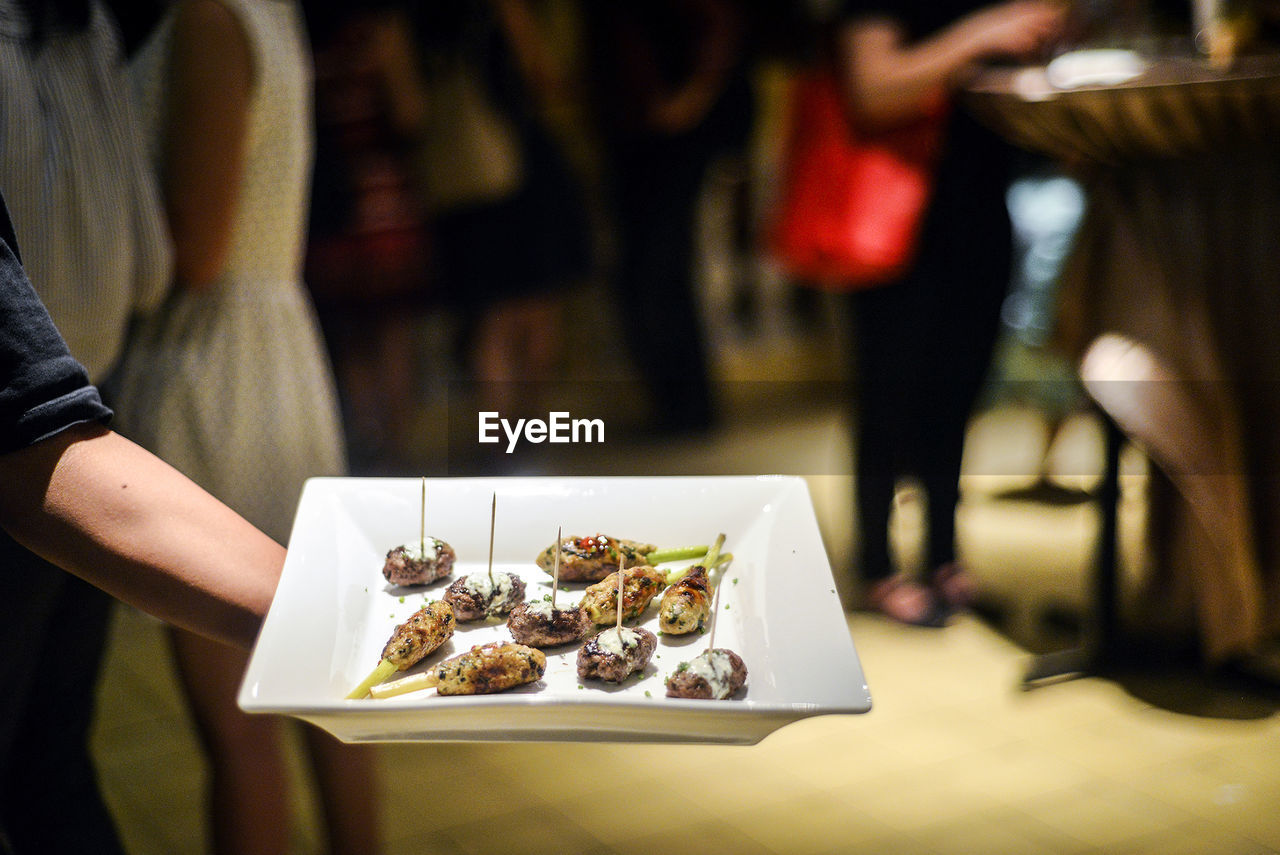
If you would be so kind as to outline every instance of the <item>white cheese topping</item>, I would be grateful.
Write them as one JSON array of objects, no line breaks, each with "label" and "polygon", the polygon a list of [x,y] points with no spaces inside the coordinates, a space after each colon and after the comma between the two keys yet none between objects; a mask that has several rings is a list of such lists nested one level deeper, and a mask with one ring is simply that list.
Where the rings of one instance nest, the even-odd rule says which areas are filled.
[{"label": "white cheese topping", "polygon": [[513,604],[513,599],[516,594],[514,578],[511,574],[505,572],[494,575],[496,587],[493,591],[490,603],[490,608],[505,608]]},{"label": "white cheese topping", "polygon": [[488,604],[490,610],[507,604],[515,593],[512,574],[506,573],[496,573],[491,580],[487,572],[470,574],[464,578],[463,586],[472,593],[480,600]]},{"label": "white cheese topping", "polygon": [[[544,599],[527,602],[527,611],[529,614],[536,615],[546,620],[552,619],[552,605],[550,600]],[[554,611],[565,611],[565,609],[558,608]]]},{"label": "white cheese topping", "polygon": [[423,542],[404,543],[403,549],[406,557],[411,560],[422,561],[436,561],[439,556],[439,540],[429,537]]},{"label": "white cheese topping", "polygon": [[625,650],[637,647],[639,643],[639,633],[633,629],[625,626],[620,629],[616,626],[598,633],[597,644],[602,650],[617,656],[623,656]]},{"label": "white cheese topping", "polygon": [[[472,593],[481,600],[488,601],[494,592],[494,586],[487,573],[471,573],[463,579],[463,587]],[[497,578],[499,586],[502,579],[508,579],[509,587],[509,579],[503,575]]]},{"label": "white cheese topping", "polygon": [[713,697],[717,699],[726,699],[730,693],[730,681],[733,671],[732,663],[727,651],[717,649],[707,651],[691,660],[688,665],[689,672],[706,680],[710,687]]}]

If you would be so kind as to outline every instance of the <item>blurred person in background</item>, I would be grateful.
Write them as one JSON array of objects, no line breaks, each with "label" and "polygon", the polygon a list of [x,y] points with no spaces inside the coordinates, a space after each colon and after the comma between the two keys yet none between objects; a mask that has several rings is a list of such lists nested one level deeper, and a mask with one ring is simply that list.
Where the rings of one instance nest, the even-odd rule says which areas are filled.
[{"label": "blurred person in background", "polygon": [[[298,496],[307,477],[340,475],[346,470],[343,440],[333,379],[312,306],[301,279],[312,149],[311,63],[299,6],[285,0],[183,0],[172,4],[131,63],[175,249],[173,291],[162,308],[138,324],[112,386],[120,431],[164,459],[282,544],[287,543]],[[175,627],[171,635],[181,678],[211,765],[211,822],[215,852],[277,853],[289,850],[291,803],[279,718],[246,715],[234,700],[248,659],[244,652]],[[320,789],[331,849],[336,852],[375,852],[378,848],[372,755],[307,726],[304,730]]]},{"label": "blurred person in background", "polygon": [[481,409],[537,411],[540,383],[552,380],[574,331],[562,318],[565,291],[585,281],[594,264],[590,226],[578,176],[549,120],[569,96],[559,53],[551,43],[539,4],[516,0],[466,0],[462,2],[407,4],[408,45],[416,52],[415,74],[402,77],[400,119],[404,132],[417,134],[416,173],[432,236],[432,270],[444,307],[457,314],[460,328],[458,352],[468,378],[478,384]]},{"label": "blurred person in background", "polygon": [[415,408],[405,403],[415,400],[415,364],[421,353],[420,328],[440,301],[430,273],[430,243],[423,205],[411,170],[416,128],[408,129],[401,112],[421,113],[415,82],[417,57],[400,2],[381,0],[355,7],[328,3],[303,3],[315,63],[316,141],[305,278],[315,302],[338,380],[352,471],[361,473],[401,471],[412,445]]},{"label": "blurred person in background", "polygon": [[709,168],[720,155],[746,147],[754,116],[754,99],[748,65],[750,28],[747,5],[725,0],[641,0],[637,2],[583,3],[587,72],[593,84],[593,112],[599,128],[616,248],[611,271],[625,342],[650,401],[653,427],[661,432],[699,431],[711,427],[715,418],[712,362],[697,289],[696,264],[697,206]]},{"label": "blurred person in background", "polygon": [[[930,205],[925,215],[915,262],[901,280],[853,294],[856,528],[860,537],[858,563],[866,606],[904,624],[940,625],[952,610],[967,606],[976,586],[957,559],[955,533],[961,465],[967,426],[991,361],[1011,271],[1012,238],[1005,200],[1014,150],[958,107],[950,111]],[[956,92],[983,61],[1037,58],[1059,37],[1065,22],[1065,6],[1044,0],[1018,0],[990,5],[963,0],[907,2],[845,0],[836,34],[836,57],[845,75],[850,106],[858,124],[883,127],[916,119]],[[890,513],[899,479],[916,476],[926,496],[926,579],[918,580],[896,571],[889,538]]]},{"label": "blurred person in background", "polygon": [[[121,37],[115,19],[101,3],[88,0],[0,0],[0,187],[12,209],[24,251],[23,264],[91,382],[101,383],[117,364],[132,315],[153,309],[164,297],[170,281],[170,245],[158,189],[147,162],[128,87]],[[114,825],[102,801],[87,744],[112,605],[105,593],[45,562],[0,533],[0,680],[6,688],[0,707],[0,839],[20,852],[121,852]],[[67,653],[69,626],[74,634],[74,656]]]}]

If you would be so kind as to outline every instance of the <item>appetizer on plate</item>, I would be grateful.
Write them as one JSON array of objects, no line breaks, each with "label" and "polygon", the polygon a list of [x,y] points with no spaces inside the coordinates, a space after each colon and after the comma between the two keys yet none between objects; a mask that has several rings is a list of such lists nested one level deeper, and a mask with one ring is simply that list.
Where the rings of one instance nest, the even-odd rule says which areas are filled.
[{"label": "appetizer on plate", "polygon": [[582,641],[595,626],[589,617],[580,607],[557,608],[548,597],[541,600],[522,603],[514,608],[508,617],[507,626],[513,639],[520,643],[539,648],[554,647]]},{"label": "appetizer on plate", "polygon": [[546,655],[540,650],[512,642],[493,642],[475,646],[466,652],[445,660],[427,671],[374,687],[372,694],[376,698],[383,698],[418,690],[435,687],[439,695],[471,695],[496,693],[540,680],[546,671]]},{"label": "appetizer on plate", "polygon": [[659,627],[665,634],[681,635],[703,630],[710,614],[711,584],[705,567],[699,565],[693,567],[674,584],[664,591],[659,608]]},{"label": "appetizer on plate", "polygon": [[547,573],[552,572],[557,553],[561,554],[559,579],[569,582],[598,582],[617,570],[622,559],[633,565],[647,563],[646,556],[657,549],[654,545],[631,540],[617,539],[603,533],[584,537],[569,536],[561,538],[541,551],[534,562]]},{"label": "appetizer on plate", "polygon": [[747,669],[741,657],[730,649],[714,648],[707,650],[690,661],[681,663],[665,682],[667,697],[701,699],[728,699],[746,683]]},{"label": "appetizer on plate", "polygon": [[416,544],[410,543],[394,547],[387,553],[382,572],[385,579],[394,586],[415,586],[426,585],[449,576],[456,558],[455,550],[443,540],[426,534],[426,477],[422,481],[420,524],[420,535]]},{"label": "appetizer on plate", "polygon": [[703,630],[711,614],[712,593],[709,572],[729,556],[721,556],[720,551],[726,537],[722,532],[700,563],[667,575],[668,586],[664,592],[659,607],[659,626],[662,632],[677,635],[687,634]]},{"label": "appetizer on plate", "polygon": [[627,620],[638,618],[648,607],[657,594],[665,587],[666,577],[662,572],[645,563],[614,572],[587,588],[579,604],[595,625],[609,625],[617,620],[620,595],[620,577],[624,580],[621,584],[621,597],[622,619]]},{"label": "appetizer on plate", "polygon": [[372,687],[386,679],[397,670],[407,670],[437,649],[454,634],[456,622],[451,606],[442,600],[422,605],[408,620],[396,627],[383,649],[381,661],[370,674],[347,695],[347,699],[360,699],[369,695]]},{"label": "appetizer on plate", "polygon": [[446,578],[451,574],[456,557],[453,547],[441,539],[428,536],[418,543],[396,546],[387,553],[382,572],[385,579],[394,586],[421,586]]},{"label": "appetizer on plate", "polygon": [[453,582],[445,592],[444,599],[452,606],[459,621],[468,622],[482,619],[492,615],[506,615],[525,598],[526,582],[514,573],[502,572],[495,575],[493,571],[493,549],[496,524],[496,491],[492,499],[488,567],[486,573],[472,573]]},{"label": "appetizer on plate", "polygon": [[641,627],[614,626],[603,630],[587,640],[579,651],[577,659],[577,675],[582,680],[594,679],[619,684],[632,674],[644,670],[656,648],[657,640],[655,633]]},{"label": "appetizer on plate", "polygon": [[551,593],[542,600],[530,603],[523,603],[512,610],[507,625],[512,636],[517,642],[540,648],[558,646],[582,641],[594,626],[582,608],[575,606],[564,609],[555,607],[559,587],[562,552],[562,529],[558,529],[552,568],[553,580]]},{"label": "appetizer on plate", "polygon": [[490,616],[506,615],[525,600],[526,583],[519,575],[507,572],[494,573],[477,572],[457,579],[448,586],[442,598],[453,607],[458,622],[467,622],[480,620]]}]

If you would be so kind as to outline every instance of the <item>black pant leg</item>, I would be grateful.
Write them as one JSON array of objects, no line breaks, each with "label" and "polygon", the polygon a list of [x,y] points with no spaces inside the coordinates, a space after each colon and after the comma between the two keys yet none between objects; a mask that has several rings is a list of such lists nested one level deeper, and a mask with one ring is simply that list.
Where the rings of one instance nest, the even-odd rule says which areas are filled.
[{"label": "black pant leg", "polygon": [[654,143],[650,149],[628,151],[619,161],[615,182],[616,225],[619,251],[615,280],[619,307],[622,311],[620,338],[626,342],[641,379],[656,406],[655,422],[658,427],[677,430],[710,426],[714,413],[710,360],[696,284],[696,222],[697,206],[709,160],[701,151],[685,151],[676,143]]},{"label": "black pant leg", "polygon": [[[32,634],[24,640],[16,670],[23,676],[22,705],[13,717],[12,741],[3,768],[3,827],[17,855],[59,855],[63,853],[123,854],[116,827],[104,802],[89,748],[89,734],[93,719],[99,671],[104,654],[113,600],[100,590],[28,553],[7,571],[27,577],[25,586],[41,613],[23,619]],[[7,600],[5,611],[23,610],[24,603]],[[6,646],[5,660],[14,654]]]},{"label": "black pant leg", "polygon": [[895,570],[890,542],[889,525],[898,480],[912,473],[914,437],[921,428],[912,406],[919,363],[915,331],[918,318],[917,296],[910,282],[896,282],[855,293],[851,301],[854,392],[852,396],[854,437],[855,525],[859,541],[857,575],[869,583],[889,577]]}]

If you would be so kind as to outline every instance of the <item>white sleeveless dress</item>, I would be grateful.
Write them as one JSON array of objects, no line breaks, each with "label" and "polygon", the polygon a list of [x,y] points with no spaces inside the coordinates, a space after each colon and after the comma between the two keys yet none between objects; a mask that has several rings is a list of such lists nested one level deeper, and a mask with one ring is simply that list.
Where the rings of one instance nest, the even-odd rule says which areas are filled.
[{"label": "white sleeveless dress", "polygon": [[[116,428],[176,467],[282,544],[287,540],[301,487],[308,477],[344,474],[346,464],[334,379],[310,299],[301,280],[313,142],[310,58],[298,5],[287,0],[222,0],[238,17],[250,38],[255,66],[248,130],[247,160],[227,267],[213,287],[202,293],[175,292],[158,313],[143,320],[133,336],[111,392],[117,415]],[[133,63],[140,104],[157,169],[165,107],[163,98],[172,11]]]}]

